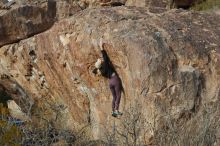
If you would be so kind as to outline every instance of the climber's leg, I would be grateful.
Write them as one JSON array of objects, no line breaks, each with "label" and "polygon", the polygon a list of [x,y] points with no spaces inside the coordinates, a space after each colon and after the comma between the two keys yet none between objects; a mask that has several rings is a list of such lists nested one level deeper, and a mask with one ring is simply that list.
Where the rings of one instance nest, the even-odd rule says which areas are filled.
[{"label": "climber's leg", "polygon": [[111,85],[110,83],[110,89],[113,97],[112,102],[112,109],[113,113],[115,110],[115,106],[116,98],[117,98],[114,85]]},{"label": "climber's leg", "polygon": [[110,88],[112,92],[113,98],[112,107],[113,113],[114,111],[116,115],[121,115],[123,114],[118,111],[119,110],[119,106],[121,97],[121,92],[122,88],[120,78],[116,75],[112,77],[111,76],[109,83],[110,81]]},{"label": "climber's leg", "polygon": [[115,88],[116,96],[115,106],[115,110],[119,111],[117,110],[119,110],[119,106],[121,98],[121,88],[120,84],[116,84]]}]

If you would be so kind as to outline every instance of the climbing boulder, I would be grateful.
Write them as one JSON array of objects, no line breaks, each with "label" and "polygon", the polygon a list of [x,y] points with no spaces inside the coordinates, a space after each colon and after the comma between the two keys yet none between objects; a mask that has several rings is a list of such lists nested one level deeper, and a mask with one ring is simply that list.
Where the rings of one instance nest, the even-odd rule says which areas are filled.
[{"label": "climbing boulder", "polygon": [[[220,75],[219,26],[220,22],[219,14],[210,12],[202,13],[179,10],[173,10],[165,13],[153,14],[145,8],[137,7],[104,7],[93,9],[86,9],[69,18],[57,22],[47,31],[13,44],[3,46],[0,50],[0,75],[5,78],[0,81],[1,85],[8,89],[2,81],[11,79],[18,89],[22,89],[25,99],[33,99],[33,113],[38,113],[37,117],[30,117],[39,123],[43,119],[51,120],[55,127],[76,131],[88,126],[91,139],[107,140],[113,136],[117,138],[120,145],[133,145],[134,135],[128,135],[127,142],[122,135],[129,133],[131,129],[139,131],[135,138],[137,145],[151,144],[160,145],[211,145],[215,143],[219,144],[219,128],[220,114],[219,110],[220,88],[219,80]],[[112,97],[109,87],[108,79],[93,73],[94,65],[97,59],[101,57],[100,50],[97,45],[102,37],[105,42],[105,48],[122,81],[125,93],[121,98],[120,110],[125,112],[120,119],[116,119],[111,116],[111,107]],[[204,136],[212,137],[211,141]],[[11,92],[11,98],[16,97]]]}]

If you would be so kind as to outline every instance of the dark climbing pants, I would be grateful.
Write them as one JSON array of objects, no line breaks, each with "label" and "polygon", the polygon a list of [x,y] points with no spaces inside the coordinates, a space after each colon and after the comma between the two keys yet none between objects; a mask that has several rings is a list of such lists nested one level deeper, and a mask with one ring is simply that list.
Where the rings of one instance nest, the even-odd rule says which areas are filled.
[{"label": "dark climbing pants", "polygon": [[120,78],[116,75],[112,77],[111,77],[109,81],[109,85],[112,93],[113,98],[112,103],[112,111],[119,110],[119,107],[121,96],[122,87]]}]

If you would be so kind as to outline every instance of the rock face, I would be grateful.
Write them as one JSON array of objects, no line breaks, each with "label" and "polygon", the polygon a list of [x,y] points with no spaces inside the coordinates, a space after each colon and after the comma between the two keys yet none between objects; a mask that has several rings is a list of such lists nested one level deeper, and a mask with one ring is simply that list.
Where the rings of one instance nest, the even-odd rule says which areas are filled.
[{"label": "rock face", "polygon": [[[87,9],[70,18],[60,21],[47,31],[14,44],[2,46],[0,50],[0,72],[1,78],[0,83],[17,102],[20,98],[25,102],[31,101],[30,105],[37,111],[32,111],[33,119],[37,112],[54,123],[59,128],[75,130],[86,125],[90,126],[93,139],[106,139],[106,134],[113,133],[115,129],[123,134],[129,131],[123,124],[129,125],[129,121],[135,121],[134,116],[127,116],[132,114],[129,110],[135,103],[139,103],[140,111],[134,113],[140,113],[141,119],[139,130],[134,142],[131,135],[126,135],[128,140],[121,138],[120,144],[125,145],[129,143],[165,145],[196,145],[219,144],[219,115],[220,83],[219,79],[220,75],[220,52],[219,48],[220,30],[220,23],[219,14],[199,13],[176,10],[156,15],[148,12],[145,8],[117,7],[113,8]],[[108,80],[92,73],[96,59],[101,55],[96,43],[102,37],[106,42],[106,50],[123,82],[125,93],[122,98],[120,107],[124,114],[120,121],[110,117],[112,97],[108,85]],[[20,105],[23,109],[26,105]],[[208,139],[209,135],[213,139]]]},{"label": "rock face", "polygon": [[82,4],[85,4],[80,1],[74,0],[47,0],[49,1],[42,0],[38,0],[34,1],[30,0],[24,0],[23,4],[28,5],[26,4],[31,5],[35,5],[39,7],[43,7],[41,8],[47,7],[48,3],[56,3],[55,9],[56,11],[56,19],[58,20],[71,16],[81,10],[85,9],[84,5]]}]

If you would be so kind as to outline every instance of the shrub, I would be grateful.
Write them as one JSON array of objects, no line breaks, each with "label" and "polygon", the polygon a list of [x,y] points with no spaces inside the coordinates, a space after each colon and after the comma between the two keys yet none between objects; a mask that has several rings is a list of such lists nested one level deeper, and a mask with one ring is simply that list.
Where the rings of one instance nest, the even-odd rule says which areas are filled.
[{"label": "shrub", "polygon": [[195,4],[192,8],[194,10],[202,11],[207,10],[215,9],[220,8],[220,0],[207,0],[199,4]]},{"label": "shrub", "polygon": [[18,146],[21,141],[22,135],[21,136],[21,131],[19,129],[16,125],[9,122],[8,120],[9,112],[7,108],[3,107],[2,103],[1,105],[0,103],[0,145],[7,145],[14,146]]}]

